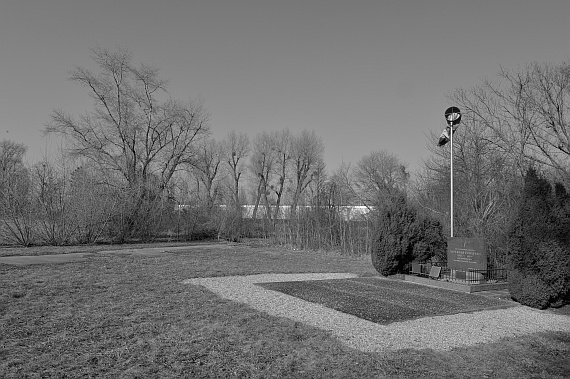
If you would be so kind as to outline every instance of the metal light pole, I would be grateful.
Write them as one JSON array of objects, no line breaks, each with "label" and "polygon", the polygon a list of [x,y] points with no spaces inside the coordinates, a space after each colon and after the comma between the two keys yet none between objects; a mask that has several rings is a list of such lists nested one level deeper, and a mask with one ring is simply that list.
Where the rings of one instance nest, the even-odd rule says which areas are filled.
[{"label": "metal light pole", "polygon": [[[454,212],[453,205],[454,207],[453,194],[454,185],[453,182],[453,142],[454,126],[456,126],[460,123],[461,119],[461,114],[459,108],[455,107],[449,107],[445,112],[445,118],[448,125],[449,131],[450,153],[450,219],[450,227],[451,237],[454,237]],[[446,143],[445,138],[442,144],[441,136],[439,144],[442,145]],[[443,136],[445,133],[445,129],[444,131]]]},{"label": "metal light pole", "polygon": [[453,218],[454,212],[454,200],[453,196],[454,190],[453,192],[454,187],[453,178],[453,128],[454,127],[450,126],[450,232],[452,239],[454,236],[454,216]]}]

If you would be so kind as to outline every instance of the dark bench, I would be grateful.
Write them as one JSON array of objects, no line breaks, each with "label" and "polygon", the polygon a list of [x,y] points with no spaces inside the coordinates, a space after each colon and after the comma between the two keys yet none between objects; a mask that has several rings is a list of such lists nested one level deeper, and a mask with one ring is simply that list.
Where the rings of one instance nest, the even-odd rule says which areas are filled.
[{"label": "dark bench", "polygon": [[412,267],[410,273],[414,275],[422,275],[422,266],[424,265],[417,263],[412,263]]},{"label": "dark bench", "polygon": [[428,264],[412,263],[411,267],[410,274],[435,279],[439,278],[441,271],[441,267],[437,266],[433,266]]}]

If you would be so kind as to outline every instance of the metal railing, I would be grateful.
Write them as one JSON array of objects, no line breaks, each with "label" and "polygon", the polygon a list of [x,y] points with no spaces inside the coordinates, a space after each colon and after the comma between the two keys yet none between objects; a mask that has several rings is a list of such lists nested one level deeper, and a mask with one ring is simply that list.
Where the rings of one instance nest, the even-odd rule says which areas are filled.
[{"label": "metal railing", "polygon": [[483,270],[479,269],[460,269],[450,268],[444,265],[428,263],[412,263],[409,270],[409,274],[428,278],[437,279],[454,282],[474,284],[493,283],[502,283],[507,282],[508,278],[507,269],[501,268],[496,268]]}]

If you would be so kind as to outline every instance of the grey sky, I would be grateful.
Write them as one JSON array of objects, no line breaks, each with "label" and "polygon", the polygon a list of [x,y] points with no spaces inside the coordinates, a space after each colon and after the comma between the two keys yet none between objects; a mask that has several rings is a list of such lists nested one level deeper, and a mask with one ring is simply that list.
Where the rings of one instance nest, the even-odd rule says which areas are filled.
[{"label": "grey sky", "polygon": [[432,1],[236,0],[232,1],[62,0],[1,0],[0,8],[0,139],[8,138],[29,145],[29,160],[34,162],[58,143],[41,135],[54,107],[77,115],[89,110],[91,104],[85,90],[66,80],[75,65],[92,66],[89,49],[99,45],[106,48],[127,47],[133,53],[134,61],[156,66],[170,82],[169,89],[173,96],[183,100],[200,97],[211,114],[213,137],[221,138],[230,130],[247,132],[252,138],[259,131],[289,129],[293,131],[312,129],[325,140],[325,159],[331,172],[343,161],[355,163],[360,157],[374,150],[386,150],[395,154],[415,171],[428,155],[426,148],[428,131],[440,132],[444,125],[443,112],[449,105],[445,96],[458,87],[472,87],[485,77],[493,77],[500,67],[515,69],[533,61],[558,63],[570,57],[570,1]]}]

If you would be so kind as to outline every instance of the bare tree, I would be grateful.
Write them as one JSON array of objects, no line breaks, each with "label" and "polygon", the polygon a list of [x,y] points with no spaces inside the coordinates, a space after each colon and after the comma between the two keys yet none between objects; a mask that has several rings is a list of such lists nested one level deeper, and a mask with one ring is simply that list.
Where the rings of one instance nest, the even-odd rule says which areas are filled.
[{"label": "bare tree", "polygon": [[216,200],[220,194],[220,167],[223,157],[223,145],[212,138],[202,143],[196,155],[195,163],[192,166],[196,177],[204,186],[206,197],[206,209],[210,212],[213,208]]},{"label": "bare tree", "polygon": [[357,205],[360,201],[354,190],[354,185],[350,174],[352,170],[350,164],[342,163],[332,174],[330,179],[331,183],[330,184],[329,203],[333,206],[338,206]]},{"label": "bare tree", "polygon": [[13,189],[13,185],[19,180],[21,180],[26,169],[23,160],[24,156],[27,150],[27,146],[8,140],[2,140],[0,143],[0,201],[4,200]]},{"label": "bare tree", "polygon": [[36,214],[34,192],[34,187],[30,173],[23,163],[23,158],[27,149],[24,145],[8,140],[2,140],[0,146],[0,229],[4,242],[15,242],[22,245],[27,246],[33,242],[34,236],[34,226]]},{"label": "bare tree", "polygon": [[256,198],[253,213],[253,218],[256,218],[259,205],[262,198],[263,198],[266,209],[266,214],[269,219],[271,219],[271,217],[268,194],[269,195],[269,184],[273,178],[274,170],[277,158],[271,134],[265,131],[257,135],[253,142],[252,154],[250,158],[250,162],[249,169],[257,180]]},{"label": "bare tree", "polygon": [[47,158],[32,167],[32,176],[37,184],[38,214],[39,233],[43,243],[54,245],[60,245],[69,243],[72,235],[72,226],[69,222],[68,213],[68,193],[69,179],[65,164],[62,160],[58,162],[48,161]]},{"label": "bare tree", "polygon": [[72,155],[81,156],[96,163],[101,169],[115,172],[124,180],[126,192],[136,200],[130,213],[127,232],[131,232],[137,217],[146,217],[141,213],[144,204],[150,197],[149,182],[158,179],[158,190],[165,190],[172,176],[181,164],[191,163],[194,158],[196,141],[208,133],[208,116],[200,103],[183,104],[170,98],[166,90],[166,81],[159,78],[157,69],[144,65],[138,67],[133,64],[131,54],[127,51],[112,52],[105,49],[97,48],[92,50],[92,57],[99,70],[98,75],[78,66],[71,74],[70,79],[86,88],[94,102],[94,110],[77,119],[61,110],[54,111],[46,131],[67,137]]},{"label": "bare tree", "polygon": [[570,62],[565,62],[559,65],[533,63],[518,71],[501,70],[496,81],[485,80],[482,84],[467,90],[458,89],[451,97],[465,113],[470,113],[479,120],[481,126],[490,129],[493,133],[491,141],[498,146],[505,155],[516,164],[521,176],[530,164],[549,168],[557,174],[558,178],[566,181],[570,180],[570,117],[568,104],[570,100]]},{"label": "bare tree", "polygon": [[316,177],[323,177],[317,175],[324,170],[323,154],[324,152],[324,146],[322,140],[312,131],[303,130],[300,134],[293,139],[292,148],[292,154],[294,189],[291,210],[292,215],[296,212],[297,207],[301,195]]},{"label": "bare tree", "polygon": [[10,176],[24,168],[23,158],[27,150],[27,147],[21,144],[8,140],[2,140],[0,143],[0,184],[5,183],[3,182],[9,180]]},{"label": "bare tree", "polygon": [[70,175],[70,190],[68,202],[70,224],[74,227],[73,237],[75,242],[82,243],[93,243],[103,236],[111,221],[113,216],[116,212],[118,197],[113,188],[108,185],[108,181],[104,178],[98,170],[85,164],[75,169]]},{"label": "bare tree", "polygon": [[389,201],[394,197],[406,189],[409,176],[405,165],[394,155],[385,151],[375,151],[361,158],[353,170],[353,189],[364,205],[369,206],[382,202]]},{"label": "bare tree", "polygon": [[275,174],[276,184],[270,184],[271,189],[276,194],[276,204],[274,214],[274,220],[277,220],[279,213],[281,203],[285,189],[285,185],[288,174],[290,163],[292,156],[292,137],[288,129],[282,131],[276,132],[271,135],[272,144],[272,148],[275,153],[276,158],[275,167]]},{"label": "bare tree", "polygon": [[250,145],[249,137],[244,133],[239,134],[232,130],[226,137],[224,144],[225,162],[227,163],[232,179],[232,200],[237,211],[239,211],[241,206],[239,197],[240,181],[243,171],[243,161],[248,157]]},{"label": "bare tree", "polygon": [[307,176],[305,188],[301,191],[298,198],[297,207],[298,207],[302,201],[305,205],[315,205],[318,207],[326,205],[330,207],[330,196],[329,198],[332,183],[323,160],[318,165],[313,168]]}]

